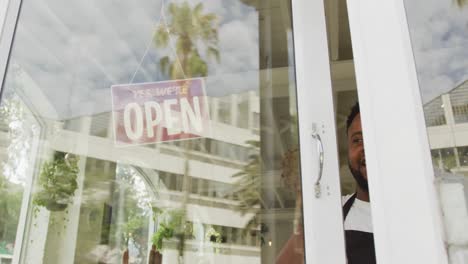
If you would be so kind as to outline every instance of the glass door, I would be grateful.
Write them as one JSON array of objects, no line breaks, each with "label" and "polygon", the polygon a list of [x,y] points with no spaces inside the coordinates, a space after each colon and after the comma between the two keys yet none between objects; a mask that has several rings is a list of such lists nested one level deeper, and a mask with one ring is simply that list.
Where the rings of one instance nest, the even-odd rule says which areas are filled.
[{"label": "glass door", "polygon": [[142,1],[57,1],[36,2],[25,0],[22,4],[3,87],[0,111],[2,170],[0,185],[0,231],[0,257],[12,258],[17,263],[345,263],[342,217],[334,117],[323,1],[245,1],[241,0],[185,1],[146,0]]}]

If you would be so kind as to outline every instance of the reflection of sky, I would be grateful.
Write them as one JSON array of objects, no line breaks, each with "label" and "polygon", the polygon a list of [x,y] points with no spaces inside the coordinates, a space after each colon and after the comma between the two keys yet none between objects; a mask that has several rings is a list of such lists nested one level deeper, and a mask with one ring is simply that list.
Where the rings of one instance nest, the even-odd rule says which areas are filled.
[{"label": "reflection of sky", "polygon": [[405,0],[408,20],[418,73],[418,75],[424,103],[439,95],[444,93],[454,88],[459,84],[468,79],[468,8],[459,8],[453,0]]},{"label": "reflection of sky", "polygon": [[[170,53],[169,49],[156,49],[152,44],[144,57],[146,48],[151,41],[161,11],[161,1],[146,0],[132,1],[121,1],[103,0],[99,1],[83,0],[65,1],[51,0],[46,2],[40,1],[25,1],[22,8],[11,61],[21,66],[50,100],[62,120],[82,115],[98,113],[111,110],[110,85],[128,83],[136,70],[134,82],[148,82],[165,80],[158,68],[159,58]],[[258,14],[254,8],[247,6],[236,0],[227,1],[219,0],[204,1],[204,9],[206,13],[211,12],[219,16],[219,48],[221,56],[221,63],[213,62],[209,64],[209,77],[207,81],[207,91],[209,95],[218,96],[247,90],[258,89],[259,56],[258,51]],[[204,56],[204,48],[200,47],[200,53]],[[200,1],[190,0],[192,4]]]}]

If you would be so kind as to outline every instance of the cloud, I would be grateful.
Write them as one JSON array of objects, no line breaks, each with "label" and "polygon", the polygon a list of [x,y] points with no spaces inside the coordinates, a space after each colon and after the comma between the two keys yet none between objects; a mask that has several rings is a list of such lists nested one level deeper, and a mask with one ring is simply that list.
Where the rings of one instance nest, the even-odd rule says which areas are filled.
[{"label": "cloud", "polygon": [[242,72],[226,73],[222,74],[212,75],[206,78],[207,94],[210,96],[218,97],[227,95],[240,93],[246,91],[259,91],[259,77],[258,79],[259,71],[246,71]]},{"label": "cloud", "polygon": [[[170,49],[156,48],[151,41],[160,15],[162,1],[141,0],[137,2],[104,0],[100,1],[85,0],[81,1],[67,1],[51,0],[46,3],[31,1],[23,4],[12,55],[12,59],[37,85],[59,114],[59,119],[68,119],[82,115],[88,115],[110,110],[110,86],[114,84],[136,82],[163,81],[164,77],[159,69],[158,62],[160,57],[167,55]],[[204,5],[205,11],[219,15],[219,48],[221,55],[221,63],[209,62],[209,85],[214,89],[207,89],[218,95],[234,93],[248,89],[258,89],[259,54],[258,31],[258,14],[256,10],[237,1],[211,0]],[[15,89],[16,83],[5,89]],[[200,1],[189,0],[194,4]]]},{"label": "cloud", "polygon": [[423,98],[423,102],[427,102],[436,97],[456,87],[456,85],[466,80],[467,76],[466,71],[468,67],[468,10],[457,7],[453,1],[427,0],[406,0],[405,3],[412,43],[421,91]]},{"label": "cloud", "polygon": [[236,20],[223,25],[220,29],[220,44],[222,59],[222,72],[245,71],[254,69],[258,69],[259,65],[258,42],[258,38],[256,32],[252,32],[252,28],[258,29],[257,23],[247,23]]}]

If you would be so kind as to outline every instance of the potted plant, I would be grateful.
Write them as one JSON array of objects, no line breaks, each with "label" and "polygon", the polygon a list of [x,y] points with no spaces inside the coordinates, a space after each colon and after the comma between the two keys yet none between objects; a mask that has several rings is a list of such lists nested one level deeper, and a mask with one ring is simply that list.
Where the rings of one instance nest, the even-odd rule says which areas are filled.
[{"label": "potted plant", "polygon": [[78,187],[77,176],[79,171],[78,164],[78,159],[75,155],[67,154],[60,152],[56,152],[52,161],[47,161],[43,163],[38,182],[40,190],[34,195],[33,202],[34,205],[40,207],[44,207],[51,212],[64,211],[73,200],[74,193]]},{"label": "potted plant", "polygon": [[152,248],[150,252],[149,263],[150,264],[161,264],[162,262],[162,251],[163,241],[171,238],[174,237],[174,228],[171,224],[161,223],[158,227],[157,231],[153,234],[152,239]]},{"label": "potted plant", "polygon": [[122,263],[124,264],[128,264],[129,262],[130,255],[129,254],[128,246],[130,239],[135,239],[135,236],[138,236],[138,231],[139,229],[140,231],[144,224],[144,221],[142,216],[140,216],[132,214],[128,218],[127,222],[124,224],[122,226],[124,242],[126,247],[123,253],[122,259]]},{"label": "potted plant", "polygon": [[214,227],[210,227],[206,232],[205,236],[205,240],[210,242],[213,243],[214,251],[216,253],[220,253],[219,246],[223,241],[223,238],[221,233],[217,231]]},{"label": "potted plant", "polygon": [[180,209],[170,210],[162,210],[158,208],[152,208],[158,218],[160,219],[157,230],[152,237],[152,248],[150,254],[150,264],[158,264],[162,263],[162,256],[163,242],[168,240],[175,237],[178,241],[177,248],[179,252],[179,257],[183,256],[185,240],[192,237],[193,227],[191,223],[185,221],[185,211]]}]

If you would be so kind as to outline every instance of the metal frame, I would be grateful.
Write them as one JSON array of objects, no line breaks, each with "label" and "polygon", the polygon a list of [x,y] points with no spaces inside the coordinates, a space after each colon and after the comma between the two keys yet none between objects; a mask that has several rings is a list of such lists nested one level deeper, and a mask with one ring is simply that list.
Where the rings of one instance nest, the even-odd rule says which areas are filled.
[{"label": "metal frame", "polygon": [[[9,62],[9,57],[12,45],[22,1],[20,0],[5,0],[0,3],[0,100],[1,97],[6,74],[7,66]],[[18,228],[16,234],[14,253],[12,259],[12,263],[19,263],[19,259],[22,246],[24,230],[26,218],[26,209],[25,205],[29,199],[30,190],[31,184],[28,178],[23,197],[22,205]]]},{"label": "metal frame", "polygon": [[391,1],[357,0],[348,0],[348,8],[357,80],[365,142],[367,167],[368,171],[377,259],[378,264],[395,263],[447,263],[447,256],[444,246],[440,210],[438,205],[435,187],[433,183],[434,177],[427,134],[424,119],[423,108],[417,78],[403,0]]},{"label": "metal frame", "polygon": [[14,34],[21,5],[22,1],[20,0],[3,0],[0,6],[0,85],[0,99],[1,97],[4,80],[9,59],[10,52],[13,41]]}]

